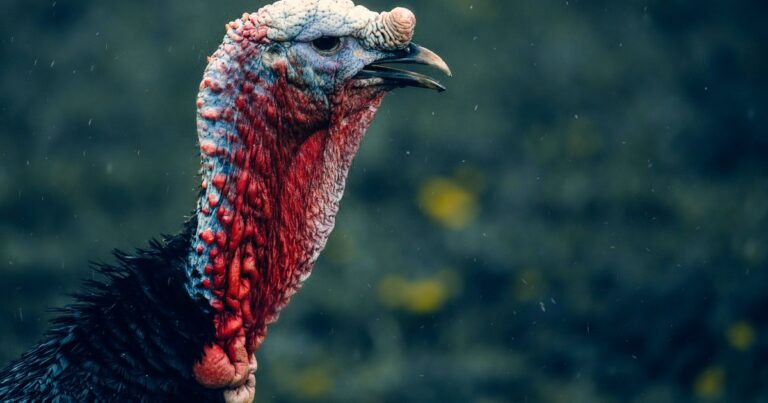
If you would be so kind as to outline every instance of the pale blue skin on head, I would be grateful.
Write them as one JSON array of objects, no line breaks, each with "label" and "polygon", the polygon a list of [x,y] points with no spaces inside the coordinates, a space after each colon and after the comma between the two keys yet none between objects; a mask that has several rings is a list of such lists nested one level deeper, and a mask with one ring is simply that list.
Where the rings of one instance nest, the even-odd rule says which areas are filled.
[{"label": "pale blue skin on head", "polygon": [[[206,69],[204,77],[222,88],[230,87],[237,89],[247,73],[254,73],[262,79],[263,86],[255,86],[253,93],[269,97],[264,87],[274,83],[276,79],[272,66],[279,61],[286,66],[289,79],[302,88],[304,92],[324,102],[330,109],[329,96],[342,87],[350,79],[367,65],[394,54],[390,52],[367,48],[360,39],[350,36],[343,36],[338,49],[331,54],[319,51],[312,45],[312,41],[333,32],[310,28],[314,25],[312,20],[307,22],[309,28],[294,40],[259,44],[259,51],[243,58],[241,45],[229,36],[225,36],[224,41]],[[196,214],[198,230],[194,234],[186,268],[188,279],[187,288],[191,295],[213,301],[213,295],[211,289],[201,286],[204,279],[212,280],[204,272],[205,266],[210,264],[209,253],[216,244],[208,245],[199,238],[200,232],[210,229],[214,234],[225,229],[216,216],[220,208],[232,209],[229,203],[211,183],[211,179],[220,173],[230,178],[234,168],[228,158],[203,154],[202,177],[209,184],[200,197]],[[238,91],[215,91],[207,87],[201,90],[198,96],[203,105],[198,111],[197,122],[200,142],[213,144],[216,148],[234,153],[240,145],[231,143],[226,133],[237,133],[235,126],[236,117],[231,120],[206,118],[202,112],[206,110],[223,110],[233,107]],[[210,209],[210,214],[203,214],[202,209],[207,206],[210,196],[220,201],[216,207]],[[202,253],[197,252],[198,245],[202,247]],[[233,50],[227,53],[226,47]]]},{"label": "pale blue skin on head", "polygon": [[337,54],[329,56],[319,54],[309,42],[298,42],[291,45],[288,51],[291,55],[295,56],[298,61],[309,67],[304,69],[304,76],[302,81],[315,85],[327,94],[332,92],[340,87],[367,65],[390,55],[388,53],[376,50],[366,49],[357,39],[344,36],[341,40],[341,47]]}]

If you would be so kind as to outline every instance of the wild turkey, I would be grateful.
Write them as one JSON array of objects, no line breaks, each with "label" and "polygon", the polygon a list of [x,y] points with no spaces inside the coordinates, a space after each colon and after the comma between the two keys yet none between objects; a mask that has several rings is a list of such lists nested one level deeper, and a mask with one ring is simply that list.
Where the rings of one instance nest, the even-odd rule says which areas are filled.
[{"label": "wild turkey", "polygon": [[412,12],[402,7],[378,14],[347,0],[282,0],[227,24],[225,40],[209,59],[197,100],[197,124],[202,161],[200,195],[197,208],[180,234],[150,243],[150,247],[132,255],[116,252],[117,265],[101,267],[104,281],[91,281],[72,306],[62,309],[44,340],[0,372],[0,401],[252,401],[255,389],[256,352],[279,313],[308,276],[332,229],[350,165],[362,138],[385,94],[394,88],[409,86],[443,90],[439,83],[426,75],[383,66],[387,63],[427,64],[451,75],[447,65],[432,52],[411,42],[416,20]]}]

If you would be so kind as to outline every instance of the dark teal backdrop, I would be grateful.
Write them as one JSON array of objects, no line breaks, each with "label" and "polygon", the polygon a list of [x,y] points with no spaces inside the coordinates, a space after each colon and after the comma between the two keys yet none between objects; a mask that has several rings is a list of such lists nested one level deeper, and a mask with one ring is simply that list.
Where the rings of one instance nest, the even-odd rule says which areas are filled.
[{"label": "dark teal backdrop", "polygon": [[[465,0],[392,2],[371,0],[364,4],[377,10],[409,5],[419,18],[416,40],[443,55],[455,71],[445,94],[401,90],[387,98],[354,164],[335,233],[311,278],[284,313],[259,354],[258,401],[399,402],[768,402],[768,211],[768,9],[762,1],[635,1]],[[46,308],[65,304],[82,279],[92,276],[87,260],[110,260],[110,249],[142,247],[151,236],[177,231],[194,205],[197,167],[194,101],[205,60],[222,39],[224,23],[263,4],[255,1],[149,0],[111,2],[90,0],[3,1],[0,14],[0,360],[4,364],[30,346],[46,329]]]}]

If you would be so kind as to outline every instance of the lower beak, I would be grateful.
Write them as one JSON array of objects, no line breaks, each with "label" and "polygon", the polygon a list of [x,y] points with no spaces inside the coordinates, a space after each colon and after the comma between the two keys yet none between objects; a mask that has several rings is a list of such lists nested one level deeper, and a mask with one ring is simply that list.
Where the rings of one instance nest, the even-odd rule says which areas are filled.
[{"label": "lower beak", "polygon": [[390,85],[398,87],[415,87],[433,89],[441,92],[447,89],[435,79],[429,76],[411,71],[391,67],[383,66],[385,64],[417,64],[431,66],[441,71],[450,77],[451,73],[450,69],[446,63],[436,54],[428,49],[415,44],[410,44],[409,46],[390,57],[384,58],[364,67],[354,78],[361,79],[376,79],[381,80],[381,85]]}]

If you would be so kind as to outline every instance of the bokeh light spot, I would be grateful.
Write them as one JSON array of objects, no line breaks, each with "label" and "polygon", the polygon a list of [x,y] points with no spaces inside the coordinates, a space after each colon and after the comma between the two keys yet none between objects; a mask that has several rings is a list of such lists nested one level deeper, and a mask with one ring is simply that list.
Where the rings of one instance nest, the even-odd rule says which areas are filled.
[{"label": "bokeh light spot", "polygon": [[327,369],[319,366],[313,366],[302,371],[298,374],[297,383],[297,391],[303,396],[309,398],[318,398],[328,393],[332,387],[332,381]]},{"label": "bokeh light spot", "polygon": [[704,399],[714,399],[720,396],[724,388],[725,380],[725,371],[720,367],[714,366],[706,369],[697,376],[694,382],[694,392],[697,397]]},{"label": "bokeh light spot", "polygon": [[382,304],[391,308],[401,309],[414,314],[428,314],[436,312],[442,309],[447,301],[455,294],[458,287],[454,274],[450,272],[443,272],[429,278],[420,280],[409,280],[397,275],[388,275],[381,280],[378,286],[378,298]]},{"label": "bokeh light spot", "polygon": [[747,322],[743,321],[733,324],[727,331],[727,339],[730,345],[735,349],[744,351],[750,348],[754,341],[755,335],[754,328]]},{"label": "bokeh light spot", "polygon": [[435,178],[423,184],[419,192],[419,204],[424,214],[437,223],[445,227],[455,229],[461,229],[466,227],[472,220],[475,216],[477,203],[475,195],[454,181],[446,178]]}]

